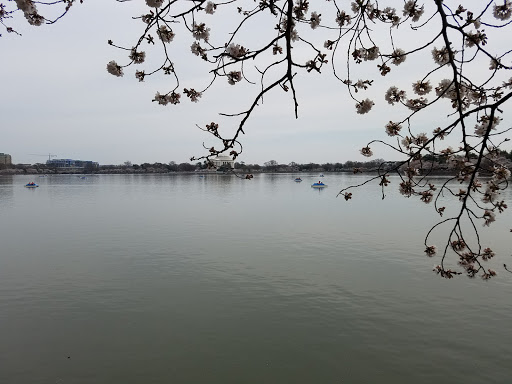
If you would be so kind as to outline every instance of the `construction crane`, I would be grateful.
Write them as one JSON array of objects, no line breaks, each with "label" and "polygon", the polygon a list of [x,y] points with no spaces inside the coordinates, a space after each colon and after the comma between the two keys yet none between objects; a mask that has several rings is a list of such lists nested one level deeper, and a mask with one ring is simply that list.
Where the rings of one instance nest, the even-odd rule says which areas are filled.
[{"label": "construction crane", "polygon": [[44,154],[45,155],[41,154],[30,154],[28,155],[35,156],[46,156],[44,157],[48,156],[48,161],[50,161],[52,157],[56,157],[58,156],[50,153],[48,155]]}]

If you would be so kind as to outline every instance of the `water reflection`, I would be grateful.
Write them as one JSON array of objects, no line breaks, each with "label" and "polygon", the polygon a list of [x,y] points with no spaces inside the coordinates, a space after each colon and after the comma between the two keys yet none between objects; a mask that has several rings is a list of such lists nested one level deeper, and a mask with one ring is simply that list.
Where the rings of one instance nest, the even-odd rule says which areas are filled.
[{"label": "water reflection", "polygon": [[[0,191],[9,191],[11,204],[2,205],[0,267],[0,340],[0,382],[25,383],[33,382],[132,383],[148,382],[275,383],[347,382],[352,383],[455,383],[507,382],[512,375],[512,367],[507,360],[512,353],[512,334],[505,332],[511,321],[512,279],[503,278],[486,282],[465,279],[441,280],[430,271],[433,260],[423,256],[422,237],[437,217],[431,207],[401,196],[397,191],[399,179],[392,177],[387,199],[382,202],[378,183],[357,190],[350,202],[335,197],[340,188],[362,182],[360,176],[328,174],[321,180],[330,186],[312,195],[311,183],[318,181],[318,174],[302,174],[303,183],[295,183],[293,174],[255,175],[254,180],[242,180],[230,175],[103,175],[82,180],[74,176],[50,176],[34,194],[23,189],[28,177],[0,178]],[[509,256],[509,241],[497,233],[511,223],[508,215],[485,235],[496,244],[495,252]],[[467,350],[479,358],[479,371],[467,376]]]},{"label": "water reflection", "polygon": [[0,207],[5,206],[12,204],[13,196],[14,196],[13,185],[13,178],[15,178],[11,175],[0,175]]}]

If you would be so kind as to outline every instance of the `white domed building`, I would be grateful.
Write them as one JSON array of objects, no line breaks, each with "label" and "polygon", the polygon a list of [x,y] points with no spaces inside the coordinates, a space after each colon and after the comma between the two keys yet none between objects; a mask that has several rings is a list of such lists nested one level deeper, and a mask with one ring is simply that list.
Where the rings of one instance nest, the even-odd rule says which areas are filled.
[{"label": "white domed building", "polygon": [[224,155],[218,155],[218,156],[210,160],[214,164],[217,169],[222,168],[227,168],[234,169],[234,161],[230,156]]}]

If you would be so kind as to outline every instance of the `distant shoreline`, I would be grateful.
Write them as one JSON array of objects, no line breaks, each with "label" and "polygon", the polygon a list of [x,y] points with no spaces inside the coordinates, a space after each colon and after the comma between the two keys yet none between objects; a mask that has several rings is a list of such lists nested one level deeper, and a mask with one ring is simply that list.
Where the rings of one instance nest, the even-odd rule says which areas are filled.
[{"label": "distant shoreline", "polygon": [[[300,170],[296,171],[277,171],[255,170],[251,171],[236,169],[231,172],[222,172],[202,170],[198,171],[167,171],[169,172],[148,171],[116,170],[88,172],[50,172],[46,173],[40,172],[29,172],[22,170],[8,169],[10,170],[0,170],[0,177],[5,176],[35,176],[44,177],[70,175],[80,176],[113,175],[193,175],[226,175],[235,174],[239,175],[254,174],[291,174],[295,175],[308,174],[316,174],[319,178],[320,174],[348,174],[352,175],[359,174],[377,174],[378,170],[363,170],[356,173],[352,170],[320,171],[304,171]],[[457,174],[451,170],[437,170],[427,173],[431,176],[454,176]],[[393,171],[388,173],[392,175],[397,173]]]}]

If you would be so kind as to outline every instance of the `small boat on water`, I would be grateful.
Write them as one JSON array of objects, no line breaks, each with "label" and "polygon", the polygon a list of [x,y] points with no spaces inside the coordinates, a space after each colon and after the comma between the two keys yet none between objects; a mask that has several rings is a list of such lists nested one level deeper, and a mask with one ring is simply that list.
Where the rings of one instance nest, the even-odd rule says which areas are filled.
[{"label": "small boat on water", "polygon": [[324,175],[322,174],[320,174],[319,177],[324,177]]},{"label": "small boat on water", "polygon": [[310,186],[313,188],[323,188],[327,187],[327,185],[320,181],[316,183],[314,183]]},{"label": "small boat on water", "polygon": [[297,182],[301,182],[303,180],[300,178],[301,177],[297,178],[293,181]]},{"label": "small boat on water", "polygon": [[39,187],[39,185],[33,182],[31,182],[27,184],[24,186],[27,188],[35,188]]}]

